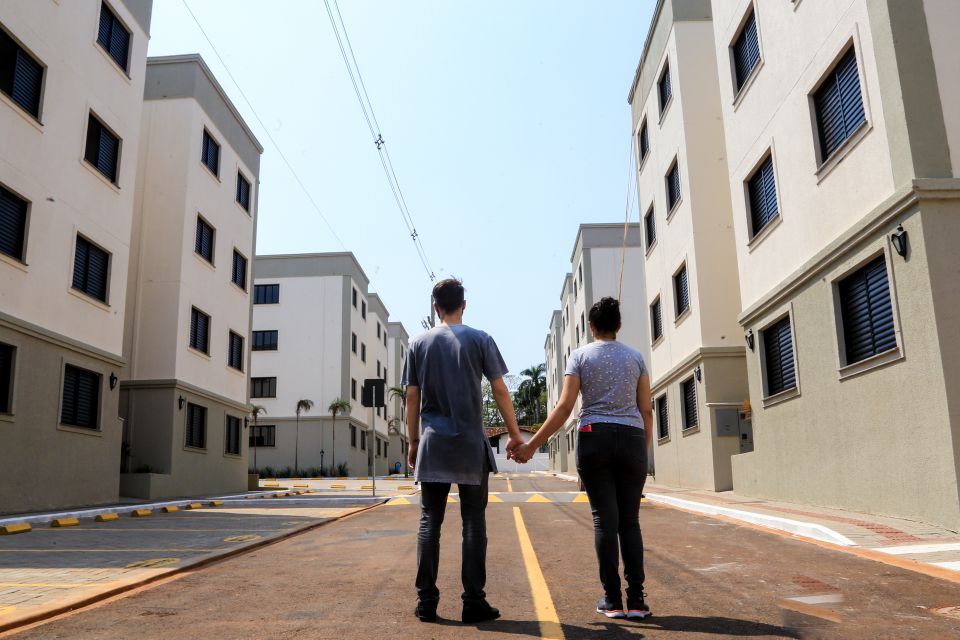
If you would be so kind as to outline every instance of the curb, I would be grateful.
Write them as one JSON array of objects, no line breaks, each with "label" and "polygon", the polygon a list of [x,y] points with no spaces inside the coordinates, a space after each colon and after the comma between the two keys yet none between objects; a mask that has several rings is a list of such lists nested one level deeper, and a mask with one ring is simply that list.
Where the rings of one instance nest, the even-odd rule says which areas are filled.
[{"label": "curb", "polygon": [[160,581],[168,579],[192,571],[197,570],[228,559],[281,542],[324,526],[362,513],[381,506],[387,499],[378,503],[361,508],[350,514],[321,521],[285,533],[274,538],[252,542],[248,545],[233,549],[217,555],[199,559],[194,562],[108,590],[68,604],[56,606],[44,611],[40,611],[20,619],[0,624],[0,637],[6,637],[9,631],[47,621],[59,616],[123,594]]}]

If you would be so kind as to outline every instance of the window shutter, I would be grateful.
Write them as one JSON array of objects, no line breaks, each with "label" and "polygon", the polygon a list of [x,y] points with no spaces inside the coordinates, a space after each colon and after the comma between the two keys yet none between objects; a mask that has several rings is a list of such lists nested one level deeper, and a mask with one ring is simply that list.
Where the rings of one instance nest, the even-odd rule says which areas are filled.
[{"label": "window shutter", "polygon": [[9,345],[0,344],[0,413],[9,413],[11,409],[10,396],[12,371],[13,353],[13,347]]},{"label": "window shutter", "polygon": [[648,250],[656,240],[656,228],[653,209],[651,209],[645,217],[644,221],[645,225],[646,239],[646,244]]},{"label": "window shutter", "polygon": [[100,129],[100,138],[99,142],[97,166],[100,171],[113,182],[117,182],[117,165],[119,149],[119,140],[108,131],[101,124]]},{"label": "window shutter", "polygon": [[679,315],[689,308],[689,292],[686,267],[684,267],[677,275],[675,278],[675,285],[677,304],[677,315]]},{"label": "window shutter", "polygon": [[771,156],[766,159],[749,181],[748,187],[751,211],[752,233],[756,236],[778,213],[778,205],[774,173]]},{"label": "window shutter", "polygon": [[109,258],[107,253],[88,243],[86,285],[85,292],[98,299],[105,302],[107,298],[107,289]]},{"label": "window shutter", "polygon": [[17,53],[13,79],[12,96],[13,100],[35,117],[39,117],[39,111],[43,72],[43,67],[23,50],[18,48]]},{"label": "window shutter", "polygon": [[694,379],[691,379],[682,384],[683,399],[684,407],[684,428],[691,428],[697,426],[698,423],[697,410],[696,384]]},{"label": "window shutter", "polygon": [[64,381],[61,414],[61,424],[89,428],[97,428],[97,422],[99,387],[99,377],[95,372],[86,371],[67,364],[64,371]]},{"label": "window shutter", "polygon": [[641,162],[644,160],[648,153],[649,149],[648,131],[646,123],[644,123],[639,134],[639,158]]},{"label": "window shutter", "polygon": [[826,160],[841,144],[853,134],[865,120],[865,114],[862,98],[855,51],[851,48],[843,57],[814,96],[821,149],[822,160]]},{"label": "window shutter", "polygon": [[102,4],[100,16],[97,41],[104,49],[109,50],[111,39],[111,31],[113,19],[112,14],[106,6]]},{"label": "window shutter", "polygon": [[755,14],[751,12],[750,16],[744,25],[740,35],[734,45],[733,49],[736,80],[736,86],[739,91],[760,59],[760,55]]},{"label": "window shutter", "polygon": [[652,305],[651,312],[652,310],[652,321],[654,342],[662,336],[662,324],[661,303],[659,299]]},{"label": "window shutter", "polygon": [[658,438],[666,438],[669,434],[668,409],[667,400],[667,396],[665,395],[657,399],[657,406]]},{"label": "window shutter", "polygon": [[24,256],[24,244],[26,228],[27,208],[27,202],[21,199],[5,188],[0,187],[0,252],[22,261]]},{"label": "window shutter", "polygon": [[674,164],[667,178],[668,200],[668,206],[671,211],[680,199],[680,180],[678,164]]},{"label": "window shutter", "polygon": [[86,290],[86,268],[90,246],[89,242],[81,237],[77,237],[75,252],[74,269],[72,287],[82,291]]},{"label": "window shutter", "polygon": [[659,90],[660,106],[661,110],[665,107],[672,95],[672,90],[670,74],[670,69],[667,67],[658,85]]},{"label": "window shutter", "polygon": [[847,364],[852,364],[897,347],[892,305],[884,257],[880,256],[862,269],[840,283],[841,310],[844,332]]},{"label": "window shutter", "polygon": [[122,25],[116,17],[114,17],[111,29],[110,40],[108,51],[110,55],[123,70],[127,69],[130,34]]},{"label": "window shutter", "polygon": [[795,360],[792,342],[790,318],[786,317],[764,331],[764,344],[765,350],[767,386],[768,395],[772,396],[789,389],[796,388],[796,379]]}]

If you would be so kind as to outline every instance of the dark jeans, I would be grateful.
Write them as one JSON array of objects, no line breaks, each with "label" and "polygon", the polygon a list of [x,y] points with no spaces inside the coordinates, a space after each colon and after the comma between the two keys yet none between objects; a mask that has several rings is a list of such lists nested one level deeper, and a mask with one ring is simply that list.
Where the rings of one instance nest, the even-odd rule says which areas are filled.
[{"label": "dark jeans", "polygon": [[[488,486],[489,474],[484,474],[481,485],[458,485],[460,509],[463,528],[462,538],[462,581],[464,590],[462,596],[464,602],[483,601],[485,597],[487,536],[486,531],[485,511],[488,501]],[[436,585],[438,574],[441,530],[451,483],[421,483],[421,514],[418,538],[416,587],[420,600],[434,602],[439,601],[439,591]]]},{"label": "dark jeans", "polygon": [[647,451],[644,431],[640,428],[609,423],[594,423],[591,431],[579,431],[577,450],[577,469],[588,496],[594,519],[596,552],[598,560],[600,578],[607,597],[614,601],[621,601],[621,584],[618,570],[619,558],[622,553],[628,598],[642,598],[644,578],[642,533],[638,522],[641,497],[647,473]]}]

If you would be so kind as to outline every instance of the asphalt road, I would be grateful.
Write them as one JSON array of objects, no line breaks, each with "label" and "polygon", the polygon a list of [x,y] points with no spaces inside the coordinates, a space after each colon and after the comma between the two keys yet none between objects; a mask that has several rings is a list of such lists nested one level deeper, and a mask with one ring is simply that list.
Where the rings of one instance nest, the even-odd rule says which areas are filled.
[{"label": "asphalt road", "polygon": [[[489,505],[488,598],[504,612],[502,620],[466,627],[459,623],[459,529],[457,504],[449,503],[442,548],[440,623],[422,624],[412,616],[417,505],[379,507],[309,532],[15,634],[18,640],[63,638],[148,639],[173,638],[355,639],[391,638],[649,638],[756,638],[931,639],[960,637],[960,619],[936,613],[934,609],[960,607],[960,584],[940,580],[798,540],[645,502],[641,517],[645,538],[648,601],[655,616],[642,622],[606,620],[592,610],[600,591],[592,545],[592,521],[587,503],[501,503]],[[573,491],[574,485],[553,478],[509,476],[492,482],[491,491],[552,492]],[[534,556],[523,558],[521,525],[530,537]],[[537,572],[542,572],[548,592],[537,591]],[[554,610],[560,624],[542,623]]]}]

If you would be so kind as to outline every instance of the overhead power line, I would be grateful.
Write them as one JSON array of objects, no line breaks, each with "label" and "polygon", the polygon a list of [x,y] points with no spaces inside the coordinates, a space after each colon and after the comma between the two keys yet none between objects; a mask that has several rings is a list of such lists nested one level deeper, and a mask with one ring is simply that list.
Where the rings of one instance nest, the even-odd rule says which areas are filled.
[{"label": "overhead power line", "polygon": [[403,221],[413,242],[419,258],[431,281],[437,279],[427,259],[426,253],[408,207],[398,179],[364,82],[338,5],[337,0],[333,0],[333,8],[329,0],[323,0],[345,65],[356,96],[379,156],[384,173]]},{"label": "overhead power line", "polygon": [[186,0],[182,0],[182,2],[228,75],[269,140],[316,212],[327,226],[333,236],[344,250],[348,248],[338,235],[307,188],[258,114],[217,49],[189,5]]}]

